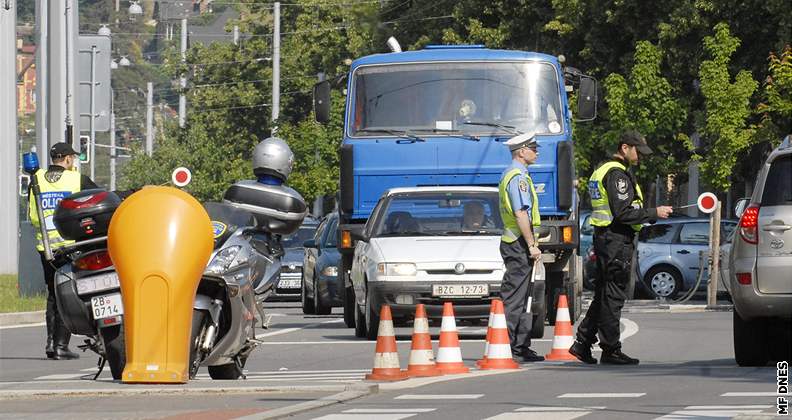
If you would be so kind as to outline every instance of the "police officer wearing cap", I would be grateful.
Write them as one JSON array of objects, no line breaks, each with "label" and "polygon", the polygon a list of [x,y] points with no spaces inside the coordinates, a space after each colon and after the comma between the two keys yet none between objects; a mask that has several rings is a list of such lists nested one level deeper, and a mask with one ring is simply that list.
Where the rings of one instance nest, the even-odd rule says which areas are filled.
[{"label": "police officer wearing cap", "polygon": [[[40,168],[34,175],[40,188],[45,225],[50,244],[53,250],[72,242],[62,239],[51,220],[60,199],[85,189],[99,188],[96,184],[88,177],[74,170],[78,153],[68,144],[63,142],[53,145],[50,150],[51,164],[46,171]],[[55,267],[52,262],[46,259],[35,197],[31,193],[29,204],[29,215],[32,225],[36,229],[37,243],[48,291],[46,312],[47,340],[45,348],[46,356],[51,359],[76,359],[80,356],[68,348],[71,334],[64,324],[56,307],[54,284]]]},{"label": "police officer wearing cap", "polygon": [[647,155],[652,153],[643,136],[637,132],[630,130],[621,135],[616,153],[611,160],[598,167],[590,177],[588,187],[592,202],[591,223],[594,227],[593,244],[597,259],[597,278],[595,284],[595,295],[583,321],[579,324],[576,339],[569,351],[573,355],[585,363],[596,364],[597,360],[592,356],[591,347],[596,341],[599,333],[600,345],[603,351],[600,360],[604,364],[629,365],[639,364],[639,360],[628,356],[621,351],[619,322],[622,308],[627,297],[626,291],[630,277],[635,235],[640,231],[643,223],[653,223],[659,218],[667,218],[672,212],[672,208],[667,206],[647,209],[643,207],[643,195],[630,167],[637,165],[640,155]]},{"label": "police officer wearing cap", "polygon": [[517,135],[503,144],[508,146],[512,156],[512,162],[503,173],[499,184],[500,214],[504,224],[504,232],[501,238],[500,252],[506,267],[500,290],[505,312],[512,353],[513,357],[519,361],[528,362],[541,361],[545,359],[529,348],[531,343],[532,316],[526,312],[526,304],[534,260],[542,257],[533,230],[540,222],[537,194],[527,168],[537,160],[537,143],[533,132]]}]

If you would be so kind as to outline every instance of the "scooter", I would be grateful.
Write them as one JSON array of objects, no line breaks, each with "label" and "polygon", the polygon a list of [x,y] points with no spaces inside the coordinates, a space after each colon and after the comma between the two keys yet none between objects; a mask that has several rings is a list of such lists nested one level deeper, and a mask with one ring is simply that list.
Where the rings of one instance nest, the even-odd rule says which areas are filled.
[{"label": "scooter", "polygon": [[193,379],[201,366],[206,366],[212,379],[237,379],[244,376],[243,369],[248,357],[260,342],[255,337],[255,326],[269,327],[269,318],[263,310],[263,302],[273,291],[279,275],[283,249],[280,242],[281,235],[291,233],[298,228],[307,213],[307,207],[301,196],[290,187],[266,185],[251,181],[239,181],[226,191],[223,203],[205,203],[204,206],[212,221],[215,239],[215,248],[198,286],[195,299],[191,330],[189,376]]}]

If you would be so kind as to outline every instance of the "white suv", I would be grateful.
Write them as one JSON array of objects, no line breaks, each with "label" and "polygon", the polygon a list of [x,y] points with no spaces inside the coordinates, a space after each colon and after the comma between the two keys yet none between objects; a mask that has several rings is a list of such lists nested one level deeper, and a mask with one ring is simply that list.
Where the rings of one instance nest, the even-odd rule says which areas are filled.
[{"label": "white suv", "polygon": [[735,359],[740,366],[763,366],[770,360],[792,360],[792,347],[790,336],[792,329],[792,135],[788,135],[776,150],[772,152],[759,172],[754,192],[747,206],[742,213],[729,257],[729,290],[734,303],[733,325]]}]

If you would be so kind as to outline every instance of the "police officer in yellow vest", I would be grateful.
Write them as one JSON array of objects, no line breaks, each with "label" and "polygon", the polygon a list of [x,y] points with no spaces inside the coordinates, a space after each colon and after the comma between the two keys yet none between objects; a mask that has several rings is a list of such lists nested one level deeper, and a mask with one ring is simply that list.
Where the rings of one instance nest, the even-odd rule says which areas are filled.
[{"label": "police officer in yellow vest", "polygon": [[622,308],[627,297],[626,290],[630,277],[635,235],[640,231],[643,223],[653,223],[659,218],[667,218],[672,212],[672,208],[667,206],[647,209],[643,208],[643,195],[630,168],[638,163],[639,155],[647,155],[652,153],[643,135],[631,130],[621,134],[617,151],[611,160],[598,167],[590,178],[588,187],[592,202],[591,223],[594,227],[593,243],[597,259],[597,274],[594,297],[585,317],[578,327],[576,339],[569,351],[581,361],[591,364],[597,363],[591,352],[591,346],[596,343],[598,334],[603,352],[600,361],[604,364],[631,365],[638,364],[639,360],[625,355],[621,350],[619,322]]},{"label": "police officer in yellow vest", "polygon": [[[34,174],[40,187],[42,208],[45,221],[44,222],[51,246],[54,250],[71,242],[61,238],[53,224],[52,217],[57,206],[61,199],[84,189],[98,188],[96,184],[87,177],[74,170],[77,154],[68,143],[57,143],[50,149],[51,164],[46,170],[40,169]],[[51,359],[77,359],[79,355],[69,350],[68,346],[71,334],[64,324],[56,307],[54,284],[54,277],[56,268],[53,261],[47,261],[45,255],[39,220],[34,195],[30,194],[29,216],[37,235],[37,248],[40,254],[48,291],[46,314],[47,338],[45,350],[47,357]]]},{"label": "police officer in yellow vest", "polygon": [[540,258],[541,254],[532,229],[540,224],[537,195],[526,166],[535,163],[538,156],[537,150],[538,144],[533,133],[526,133],[516,136],[504,143],[511,150],[512,162],[503,173],[499,184],[500,214],[504,224],[504,232],[501,239],[500,252],[506,267],[506,271],[502,281],[500,294],[504,305],[508,331],[513,357],[519,361],[528,362],[541,361],[545,359],[530,348],[531,340],[532,318],[525,308],[534,259]]}]

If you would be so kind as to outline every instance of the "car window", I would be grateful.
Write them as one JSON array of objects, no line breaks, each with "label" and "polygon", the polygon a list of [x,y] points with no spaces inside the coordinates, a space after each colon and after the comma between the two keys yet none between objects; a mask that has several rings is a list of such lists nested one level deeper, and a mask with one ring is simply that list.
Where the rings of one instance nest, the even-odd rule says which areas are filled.
[{"label": "car window", "polygon": [[792,204],[792,155],[787,155],[776,158],[771,164],[770,169],[767,175],[761,201],[761,206],[769,206],[788,205]]},{"label": "car window", "polygon": [[731,239],[731,235],[735,230],[737,223],[733,222],[721,222],[721,230],[720,234],[721,240],[721,244]]},{"label": "car window", "polygon": [[319,243],[325,229],[328,223],[327,219],[320,223],[317,229],[313,238],[317,244],[318,243]]},{"label": "car window", "polygon": [[671,243],[673,239],[675,228],[674,224],[657,224],[645,227],[640,231],[639,238],[639,242],[654,243]]},{"label": "car window", "polygon": [[690,244],[709,245],[709,223],[687,223],[682,225],[680,232],[679,243]]},{"label": "car window", "polygon": [[586,215],[583,220],[582,225],[581,223],[580,233],[588,235],[593,233],[593,228],[590,223],[590,215]]},{"label": "car window", "polygon": [[326,229],[327,232],[324,236],[324,240],[322,244],[322,248],[337,248],[337,240],[338,236],[337,233],[338,219],[334,217],[328,221]]},{"label": "car window", "polygon": [[317,226],[315,225],[303,225],[294,233],[288,236],[283,238],[282,243],[283,248],[301,248],[304,242],[308,240],[313,238],[316,232]]}]

